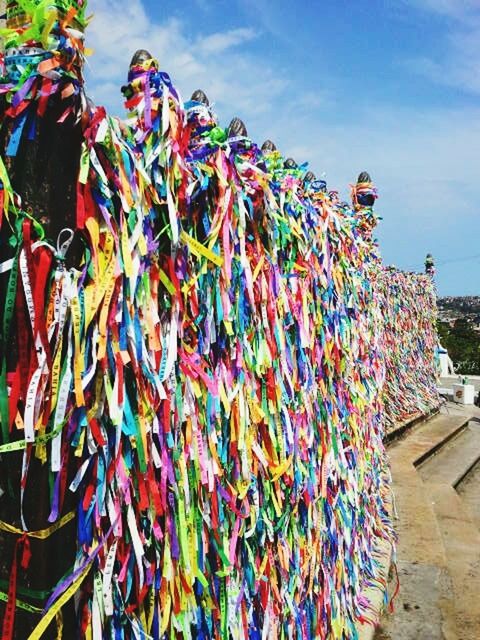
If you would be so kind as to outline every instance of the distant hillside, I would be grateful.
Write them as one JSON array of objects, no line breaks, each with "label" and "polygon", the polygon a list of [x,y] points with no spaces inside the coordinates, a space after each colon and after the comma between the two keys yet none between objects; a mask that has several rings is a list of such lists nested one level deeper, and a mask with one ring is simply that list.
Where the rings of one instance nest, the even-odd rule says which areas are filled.
[{"label": "distant hillside", "polygon": [[438,299],[438,310],[439,314],[438,325],[439,336],[442,344],[448,351],[457,372],[472,375],[480,375],[480,296],[468,296],[466,297],[443,297]]},{"label": "distant hillside", "polygon": [[465,317],[478,316],[480,319],[480,296],[461,296],[455,297],[450,296],[446,297],[439,297],[437,303],[440,316],[458,316]]}]

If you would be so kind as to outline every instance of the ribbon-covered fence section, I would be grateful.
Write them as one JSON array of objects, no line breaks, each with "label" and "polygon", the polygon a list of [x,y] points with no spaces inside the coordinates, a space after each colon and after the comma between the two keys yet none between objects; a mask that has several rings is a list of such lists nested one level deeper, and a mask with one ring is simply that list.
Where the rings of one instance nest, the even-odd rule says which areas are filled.
[{"label": "ribbon-covered fence section", "polygon": [[[380,294],[375,282],[382,265],[372,238],[374,189],[367,179],[358,182],[352,206],[270,146],[262,150],[245,135],[221,128],[206,100],[183,102],[171,79],[145,51],[134,59],[124,91],[127,119],[120,121],[85,99],[82,74],[85,3],[60,1],[8,3],[7,52],[0,86],[2,135],[0,266],[1,318],[0,396],[2,488],[0,500],[2,638],[57,636],[88,638],[273,638],[355,639],[358,620],[369,620],[369,604],[361,593],[378,579],[375,551],[379,538],[391,541],[388,472],[383,441],[384,313],[392,323],[392,335],[405,342],[413,320],[409,314],[398,328],[385,284]],[[72,180],[68,171],[47,173],[66,139],[70,141],[62,167],[77,167]],[[35,194],[24,175],[46,176]],[[45,135],[58,135],[58,146],[45,145]],[[420,350],[423,325],[414,324]],[[49,215],[52,200],[62,219]]]},{"label": "ribbon-covered fence section", "polygon": [[401,271],[394,268],[386,268],[378,274],[378,298],[383,326],[383,345],[382,349],[385,366],[385,378],[383,394],[385,430],[388,432],[407,422],[430,413],[440,406],[440,398],[437,390],[438,378],[438,349],[436,292],[432,277],[428,275]]}]

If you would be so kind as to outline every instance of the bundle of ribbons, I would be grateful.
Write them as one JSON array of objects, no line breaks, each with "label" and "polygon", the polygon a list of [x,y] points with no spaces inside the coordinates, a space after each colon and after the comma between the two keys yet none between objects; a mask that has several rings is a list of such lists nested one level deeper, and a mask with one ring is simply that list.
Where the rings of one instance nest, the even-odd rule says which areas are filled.
[{"label": "bundle of ribbons", "polygon": [[437,310],[435,285],[429,274],[406,273],[392,267],[381,271],[377,283],[378,301],[383,319],[383,354],[386,374],[384,386],[384,424],[387,432],[410,420],[428,414],[440,406],[440,398],[437,388],[439,366],[437,361],[438,339],[436,328]]},{"label": "bundle of ribbons", "polygon": [[[1,460],[0,539],[11,541],[0,565],[3,588],[3,638],[13,638],[21,622],[32,637],[129,638],[283,638],[356,639],[358,622],[371,620],[370,604],[361,593],[380,579],[375,551],[379,540],[394,541],[389,515],[389,475],[383,443],[386,303],[383,266],[371,234],[376,221],[370,201],[347,204],[314,181],[304,181],[306,166],[287,169],[278,151],[264,153],[247,137],[229,138],[207,106],[190,101],[184,104],[169,76],[151,59],[133,64],[124,91],[127,118],[121,122],[84,99],[80,63],[85,49],[76,27],[85,24],[85,5],[62,1],[59,12],[50,11],[53,2],[20,2],[25,17],[9,23],[9,37],[20,45],[41,49],[42,60],[30,60],[20,75],[7,72],[0,85],[8,152],[0,166],[2,210],[0,282],[2,301],[0,371]],[[56,86],[71,110],[58,124],[81,125],[74,225],[53,237],[12,186],[8,158],[33,130],[21,122],[42,119]],[[49,585],[34,589],[39,556],[47,557]],[[44,60],[55,61],[56,78],[45,90]],[[30,497],[41,495],[45,516]],[[57,547],[41,547],[51,538]]]}]

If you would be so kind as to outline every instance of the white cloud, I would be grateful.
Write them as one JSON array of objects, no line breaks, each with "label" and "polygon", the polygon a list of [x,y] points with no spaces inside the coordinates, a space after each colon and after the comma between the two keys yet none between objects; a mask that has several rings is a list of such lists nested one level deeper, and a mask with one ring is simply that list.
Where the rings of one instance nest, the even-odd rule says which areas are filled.
[{"label": "white cloud", "polygon": [[268,64],[259,65],[254,56],[245,52],[244,45],[258,36],[253,29],[243,26],[223,32],[190,34],[180,20],[168,18],[159,25],[150,19],[141,0],[93,0],[95,16],[87,32],[87,42],[96,51],[90,63],[91,70],[88,79],[88,89],[95,101],[121,114],[120,88],[126,79],[130,58],[137,48],[146,48],[159,60],[161,68],[170,74],[175,84],[184,96],[189,96],[196,88],[202,88],[216,105],[223,125],[235,114],[247,119],[267,110],[286,87],[286,81],[278,77]]},{"label": "white cloud", "polygon": [[[448,192],[450,196],[456,191],[456,205],[461,204],[464,189],[477,182],[480,159],[480,109],[433,109],[422,111],[418,109],[381,106],[362,107],[358,104],[355,121],[323,123],[321,118],[313,119],[306,116],[296,119],[288,126],[289,116],[279,117],[271,131],[274,139],[281,140],[284,147],[300,162],[310,158],[313,169],[319,173],[325,170],[334,183],[344,185],[356,177],[356,173],[364,169],[371,171],[383,191],[382,184],[388,184],[388,191],[397,193],[399,199],[410,199],[409,204],[421,201],[423,210],[433,205],[443,212],[444,207],[438,207]],[[422,196],[424,185],[437,184],[439,191],[437,195],[432,187]]]},{"label": "white cloud", "polygon": [[222,33],[216,33],[206,37],[200,42],[199,47],[201,52],[207,54],[219,54],[231,48],[242,44],[255,38],[256,34],[254,30],[247,28],[238,28]]},{"label": "white cloud", "polygon": [[441,34],[442,44],[441,51],[435,55],[427,55],[408,60],[404,63],[414,72],[424,76],[435,83],[476,94],[480,93],[480,3],[476,0],[401,0],[403,4],[441,16],[447,19],[436,28],[443,30]]},{"label": "white cloud", "polygon": [[478,19],[464,25],[458,26],[444,35],[444,45],[442,53],[434,57],[425,56],[407,60],[406,64],[411,70],[428,78],[438,84],[459,89],[466,92],[476,94],[480,94],[480,14]]},{"label": "white cloud", "polygon": [[401,0],[403,4],[413,6],[417,8],[443,15],[462,19],[467,15],[478,10],[478,0]]}]

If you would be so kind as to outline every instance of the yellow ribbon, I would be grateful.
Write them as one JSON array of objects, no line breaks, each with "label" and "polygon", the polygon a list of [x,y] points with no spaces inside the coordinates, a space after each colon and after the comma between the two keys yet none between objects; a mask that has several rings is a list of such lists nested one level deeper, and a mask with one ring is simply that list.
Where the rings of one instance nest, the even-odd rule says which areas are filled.
[{"label": "yellow ribbon", "polygon": [[205,257],[217,266],[222,267],[224,262],[222,257],[214,253],[214,252],[207,248],[198,241],[189,235],[183,230],[180,235],[180,239],[188,245],[191,252],[193,253],[198,257]]},{"label": "yellow ribbon", "polygon": [[56,616],[61,609],[75,594],[90,570],[92,564],[88,564],[76,579],[62,595],[46,612],[40,621],[29,636],[27,640],[39,640],[48,627],[51,622]]},{"label": "yellow ribbon", "polygon": [[5,522],[0,520],[0,530],[17,535],[26,535],[29,537],[43,540],[47,538],[70,521],[75,518],[75,511],[71,511],[49,527],[45,529],[30,532],[19,529]]}]

